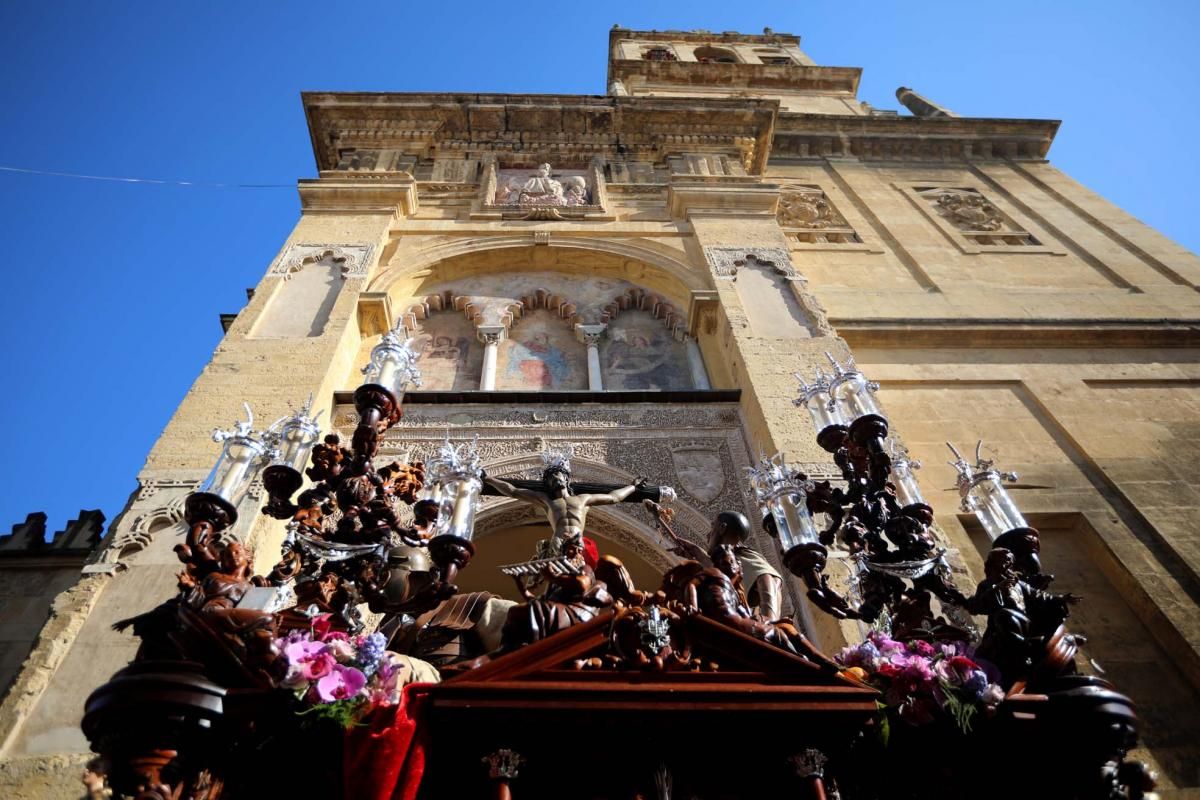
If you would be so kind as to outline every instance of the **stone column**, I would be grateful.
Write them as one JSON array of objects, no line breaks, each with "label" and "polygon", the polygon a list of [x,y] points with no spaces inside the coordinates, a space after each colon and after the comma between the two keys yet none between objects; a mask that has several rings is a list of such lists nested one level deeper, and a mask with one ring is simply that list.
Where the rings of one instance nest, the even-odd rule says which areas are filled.
[{"label": "stone column", "polygon": [[495,379],[498,345],[505,337],[506,330],[504,326],[498,325],[478,326],[477,331],[478,338],[484,345],[484,351],[479,390],[490,391],[495,390]]},{"label": "stone column", "polygon": [[603,389],[598,347],[599,342],[607,326],[603,324],[575,324],[576,337],[587,346],[587,354],[589,390],[594,391],[602,391]]},{"label": "stone column", "polygon": [[688,360],[694,388],[701,390],[710,390],[711,386],[699,347],[695,338],[689,335],[685,340]]}]

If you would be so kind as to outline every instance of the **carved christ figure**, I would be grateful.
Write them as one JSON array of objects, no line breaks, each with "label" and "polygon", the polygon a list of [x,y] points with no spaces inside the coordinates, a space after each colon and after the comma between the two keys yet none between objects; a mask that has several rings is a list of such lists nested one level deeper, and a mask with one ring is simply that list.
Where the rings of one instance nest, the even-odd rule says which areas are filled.
[{"label": "carved christ figure", "polygon": [[542,480],[543,488],[536,490],[517,487],[506,481],[489,476],[483,480],[502,495],[514,498],[543,509],[554,532],[548,555],[560,553],[562,543],[569,538],[582,535],[585,529],[588,507],[620,503],[645,484],[645,479],[639,479],[636,483],[602,494],[572,494],[570,488],[570,473],[568,468],[556,465],[548,467],[543,473]]},{"label": "carved christ figure", "polygon": [[551,167],[548,163],[544,163],[539,166],[535,175],[526,180],[519,190],[519,202],[523,204],[530,203],[540,203],[558,205],[563,203],[563,184],[551,177]]}]

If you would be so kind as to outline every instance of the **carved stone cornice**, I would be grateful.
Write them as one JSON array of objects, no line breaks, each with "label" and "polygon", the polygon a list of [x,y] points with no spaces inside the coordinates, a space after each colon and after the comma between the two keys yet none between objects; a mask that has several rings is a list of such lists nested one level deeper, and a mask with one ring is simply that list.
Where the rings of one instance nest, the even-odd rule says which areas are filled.
[{"label": "carved stone cornice", "polygon": [[[761,174],[769,157],[790,158],[852,157],[867,160],[932,161],[971,159],[1044,159],[1059,125],[1058,121],[948,117],[936,118],[780,113],[778,100],[562,95],[511,95],[372,93],[307,93],[303,96],[321,181],[300,183],[306,209],[399,205],[399,195],[411,194],[413,201],[401,209],[408,214],[415,206],[415,190],[402,187],[409,173],[336,170],[343,152],[389,150],[390,163],[413,163],[453,154],[455,158],[474,159],[503,154],[511,160],[548,159],[556,164],[587,163],[598,156],[615,162],[633,155],[648,163],[663,164],[668,156],[689,152],[737,152],[750,174]],[[796,75],[838,76],[849,92],[856,70],[791,66]],[[719,68],[752,65],[689,65]],[[364,199],[345,198],[352,191]]]},{"label": "carved stone cornice", "polygon": [[321,179],[302,179],[298,184],[302,210],[306,213],[317,212],[351,212],[374,211],[391,213],[400,216],[411,216],[418,208],[417,183],[409,173],[354,173],[339,171],[322,174]]},{"label": "carved stone cornice", "polygon": [[551,95],[515,95],[372,93],[304,93],[303,98],[317,164],[320,170],[332,170],[339,163],[339,152],[348,149],[396,149],[426,159],[439,150],[468,154],[520,153],[561,163],[646,151],[659,163],[668,155],[701,146],[727,148],[741,152],[750,172],[761,173],[768,154],[778,101],[754,99],[709,100]]},{"label": "carved stone cornice", "polygon": [[775,127],[772,151],[773,158],[857,158],[862,160],[925,161],[991,159],[1044,160],[1061,122],[1054,120],[1032,120],[953,117],[929,118],[890,116],[863,117],[789,113],[780,113]]},{"label": "carved stone cornice", "polygon": [[779,199],[780,185],[761,183],[758,178],[750,176],[717,176],[704,177],[687,175],[672,179],[668,189],[668,205],[672,217],[685,219],[695,215],[750,216],[774,217]]}]

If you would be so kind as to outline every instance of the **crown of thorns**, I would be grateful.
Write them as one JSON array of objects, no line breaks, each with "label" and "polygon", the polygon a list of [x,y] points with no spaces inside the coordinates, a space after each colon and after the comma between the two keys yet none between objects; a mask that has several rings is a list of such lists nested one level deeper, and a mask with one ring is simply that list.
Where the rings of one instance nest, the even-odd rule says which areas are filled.
[{"label": "crown of thorns", "polygon": [[569,444],[560,448],[551,448],[542,452],[541,456],[543,464],[544,472],[561,472],[569,474],[571,470],[570,458],[573,456],[573,447]]}]

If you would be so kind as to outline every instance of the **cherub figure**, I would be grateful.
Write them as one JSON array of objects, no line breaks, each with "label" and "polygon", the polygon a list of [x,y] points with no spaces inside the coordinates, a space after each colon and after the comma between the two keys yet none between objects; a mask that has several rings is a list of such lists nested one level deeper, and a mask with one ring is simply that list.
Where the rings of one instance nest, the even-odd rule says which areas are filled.
[{"label": "cherub figure", "polygon": [[1069,615],[1069,607],[1081,598],[1071,594],[1054,594],[1036,588],[1024,581],[1016,570],[1014,554],[1005,548],[992,548],[985,562],[985,579],[979,583],[973,596],[966,600],[966,608],[973,614],[987,616],[988,624],[977,651],[979,657],[992,662],[999,668],[1007,686],[1019,679],[1042,653],[1046,642]]}]

